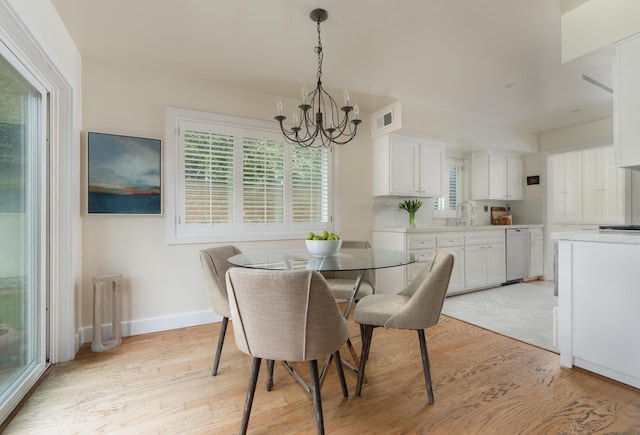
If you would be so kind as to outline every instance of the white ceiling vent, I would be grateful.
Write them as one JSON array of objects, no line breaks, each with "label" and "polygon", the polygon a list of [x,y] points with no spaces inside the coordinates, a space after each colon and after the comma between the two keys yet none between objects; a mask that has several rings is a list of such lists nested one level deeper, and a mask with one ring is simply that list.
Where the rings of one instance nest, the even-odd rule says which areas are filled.
[{"label": "white ceiling vent", "polygon": [[372,116],[372,137],[376,137],[397,130],[401,127],[401,106],[400,101],[398,101],[376,112]]}]

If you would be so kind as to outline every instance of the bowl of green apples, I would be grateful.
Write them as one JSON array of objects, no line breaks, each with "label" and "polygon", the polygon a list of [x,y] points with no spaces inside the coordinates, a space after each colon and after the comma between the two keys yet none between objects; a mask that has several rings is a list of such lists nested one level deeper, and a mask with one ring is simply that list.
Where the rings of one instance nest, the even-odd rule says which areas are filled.
[{"label": "bowl of green apples", "polygon": [[336,254],[341,248],[342,241],[339,235],[327,231],[323,231],[319,234],[315,234],[312,232],[308,232],[306,240],[306,247],[309,253],[315,256],[331,256]]}]

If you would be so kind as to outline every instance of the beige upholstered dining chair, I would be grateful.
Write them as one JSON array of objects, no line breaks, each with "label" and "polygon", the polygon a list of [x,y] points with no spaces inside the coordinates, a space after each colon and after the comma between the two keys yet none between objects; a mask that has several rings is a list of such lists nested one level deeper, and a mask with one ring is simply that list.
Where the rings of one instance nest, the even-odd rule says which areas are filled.
[{"label": "beige upholstered dining chair", "polygon": [[362,337],[362,351],[356,389],[357,397],[361,394],[366,362],[369,355],[374,327],[417,330],[418,334],[422,357],[424,375],[429,403],[434,403],[434,399],[427,348],[424,330],[438,323],[453,268],[454,259],[453,254],[438,250],[418,274],[405,289],[396,295],[380,294],[364,297],[357,306],[354,313],[354,320],[361,325]]},{"label": "beige upholstered dining chair", "polygon": [[239,249],[231,245],[227,245],[206,249],[200,251],[200,258],[203,271],[209,290],[213,311],[217,314],[223,317],[213,364],[212,372],[212,376],[216,376],[217,374],[222,349],[226,332],[228,321],[231,316],[226,287],[225,279],[225,275],[228,269],[233,266],[226,260],[231,256],[242,253]]},{"label": "beige upholstered dining chair", "polygon": [[226,279],[236,344],[241,351],[253,357],[253,361],[240,432],[246,433],[256,386],[261,360],[304,361],[309,362],[312,384],[310,392],[313,397],[318,433],[324,433],[324,427],[317,360],[333,354],[342,387],[344,397],[348,397],[339,350],[349,337],[347,321],[340,313],[326,281],[319,272],[306,270],[292,271],[280,271],[234,268],[227,272]]},{"label": "beige upholstered dining chair", "polygon": [[[345,300],[349,299],[353,290],[354,282],[361,271],[356,270],[352,271],[321,272],[327,280],[335,299],[341,299]],[[364,272],[356,300],[359,300],[368,295],[374,294],[376,281],[375,270],[369,269]],[[348,240],[344,240],[340,248],[353,248],[362,249],[366,248],[370,249],[371,245],[368,241]]]}]

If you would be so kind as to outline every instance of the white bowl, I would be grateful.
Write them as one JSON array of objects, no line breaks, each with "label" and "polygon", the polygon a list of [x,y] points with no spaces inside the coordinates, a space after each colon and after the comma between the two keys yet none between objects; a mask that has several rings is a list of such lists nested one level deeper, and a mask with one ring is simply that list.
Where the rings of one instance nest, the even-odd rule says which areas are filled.
[{"label": "white bowl", "polygon": [[317,256],[329,256],[334,255],[341,249],[342,240],[306,240],[306,248],[312,255]]}]

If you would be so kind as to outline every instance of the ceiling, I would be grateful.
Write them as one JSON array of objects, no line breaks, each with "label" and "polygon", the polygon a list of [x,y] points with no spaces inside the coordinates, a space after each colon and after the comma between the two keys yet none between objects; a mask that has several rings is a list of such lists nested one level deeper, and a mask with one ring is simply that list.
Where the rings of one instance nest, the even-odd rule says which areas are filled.
[{"label": "ceiling", "polygon": [[612,94],[582,79],[583,73],[611,88],[613,48],[608,48],[565,64],[560,63],[561,0],[269,0],[52,0],[83,56],[105,62],[137,64],[178,72],[188,77],[201,78],[284,97],[298,98],[303,84],[310,90],[314,87],[317,62],[313,49],[317,41],[316,26],[309,18],[309,12],[318,6],[327,9],[330,17],[322,26],[322,41],[324,49],[323,84],[341,99],[342,89],[347,88],[365,112],[373,112],[398,99],[417,105],[487,121],[494,125],[530,132],[540,132],[612,116]]}]

